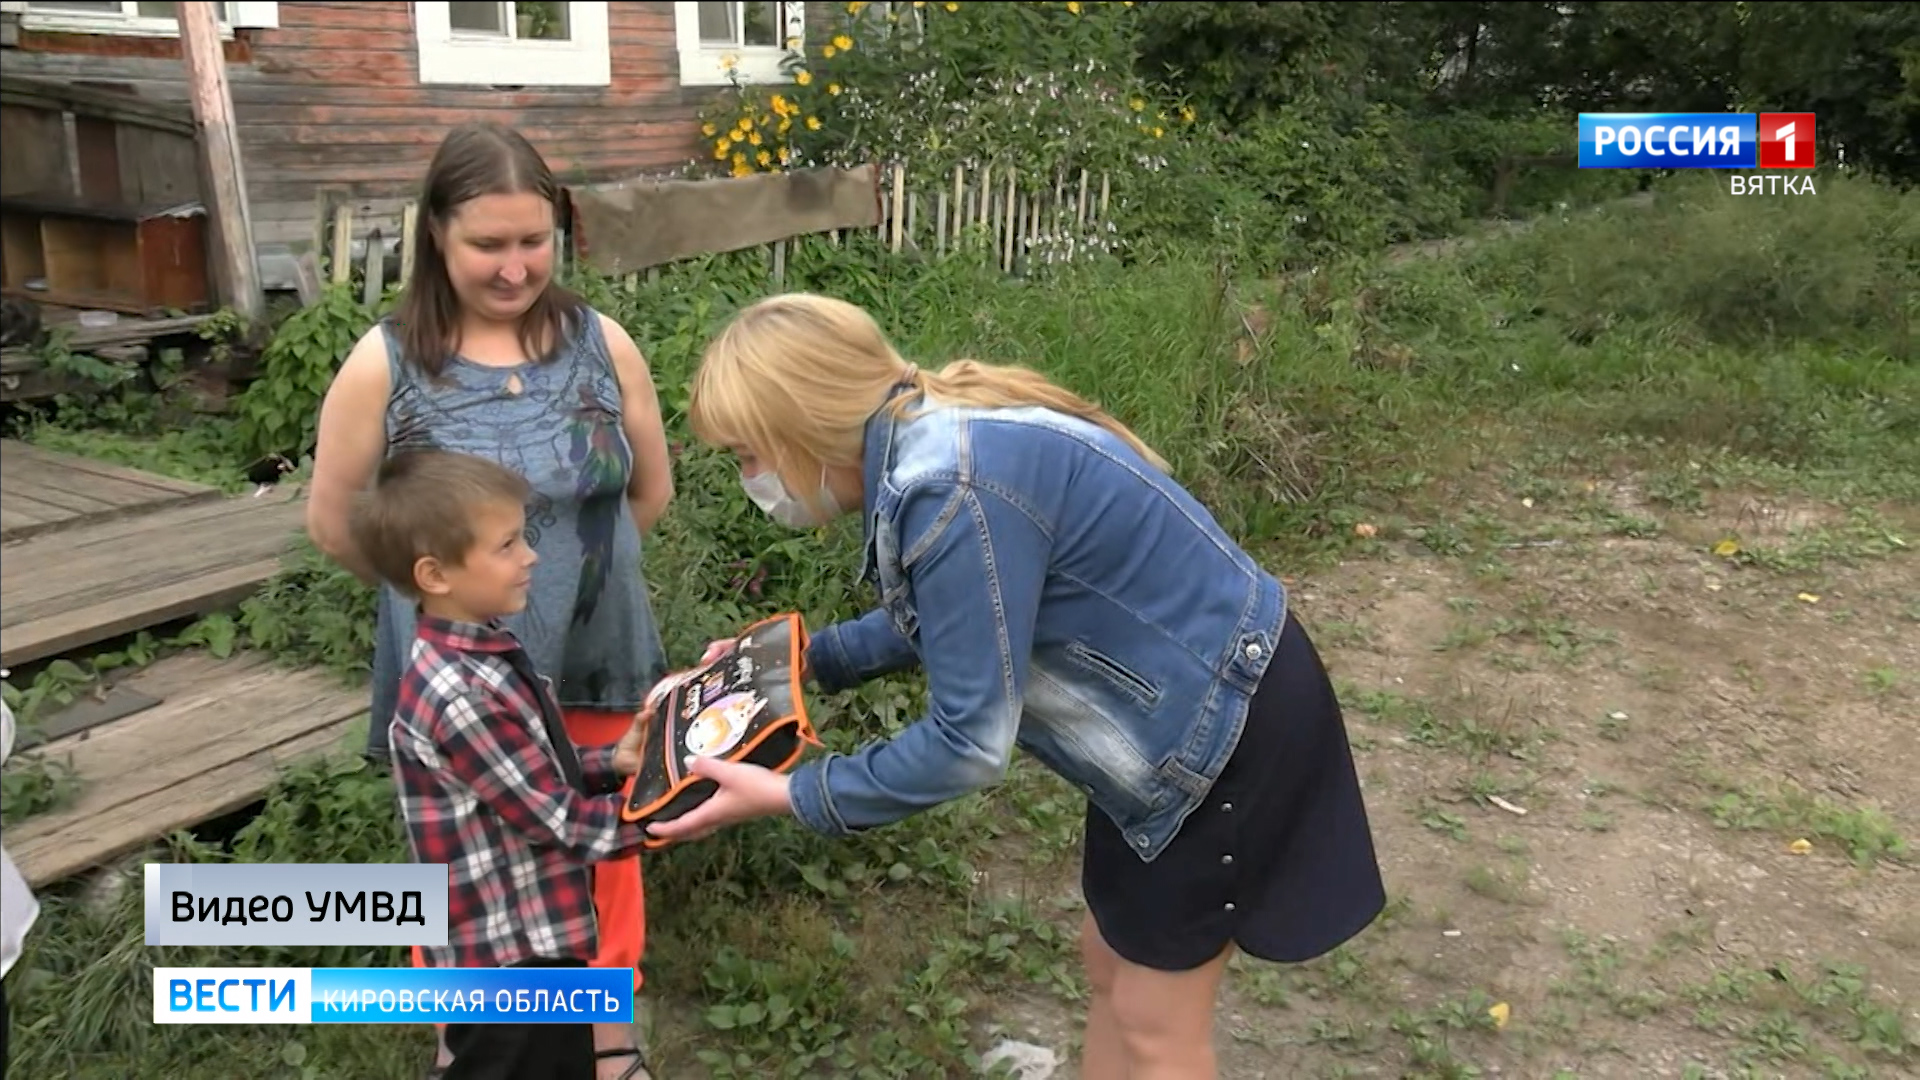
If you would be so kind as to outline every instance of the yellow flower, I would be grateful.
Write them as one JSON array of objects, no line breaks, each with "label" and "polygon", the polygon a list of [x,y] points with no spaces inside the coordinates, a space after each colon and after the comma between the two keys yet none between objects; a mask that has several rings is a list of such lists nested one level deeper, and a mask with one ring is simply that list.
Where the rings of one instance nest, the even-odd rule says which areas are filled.
[{"label": "yellow flower", "polygon": [[739,162],[734,165],[732,169],[732,175],[737,178],[751,175],[752,171],[752,167],[744,162]]},{"label": "yellow flower", "polygon": [[849,14],[857,14],[867,5],[866,0],[851,0],[846,5],[846,9]]},{"label": "yellow flower", "polygon": [[771,162],[772,158],[769,151],[762,149],[756,156],[757,163],[763,166],[768,166]]},{"label": "yellow flower", "polygon": [[733,140],[729,137],[722,137],[717,141],[716,148],[719,154],[723,156],[730,150],[733,145]]},{"label": "yellow flower", "polygon": [[748,141],[751,145],[758,146],[762,144],[762,138],[757,130],[748,136]]},{"label": "yellow flower", "polygon": [[830,59],[836,55],[837,50],[834,44],[829,43],[823,46],[821,51],[824,58]]},{"label": "yellow flower", "polygon": [[778,154],[778,158],[781,164],[785,165],[789,163],[791,158],[790,148],[786,147],[780,147]]},{"label": "yellow flower", "polygon": [[1179,112],[1184,122],[1189,123],[1193,123],[1196,118],[1195,110],[1190,106],[1183,106]]},{"label": "yellow flower", "polygon": [[782,119],[777,127],[777,132],[783,135],[788,132],[792,124],[791,119]]},{"label": "yellow flower", "polygon": [[1066,5],[1067,10],[1072,14],[1079,15],[1082,6],[1077,2],[1070,1]]},{"label": "yellow flower", "polygon": [[1145,107],[1145,102],[1140,98],[1136,97],[1129,100],[1129,106],[1133,111],[1138,112],[1143,111]]},{"label": "yellow flower", "polygon": [[722,160],[726,159],[730,145],[723,140],[720,144],[716,144],[713,155],[716,160]]},{"label": "yellow flower", "polygon": [[1164,133],[1164,128],[1156,126],[1151,129],[1153,137],[1157,139],[1162,137]]},{"label": "yellow flower", "polygon": [[805,70],[801,70],[795,73],[795,81],[797,85],[804,86],[809,85],[813,79],[810,72]]},{"label": "yellow flower", "polygon": [[921,8],[925,6],[925,0],[914,0],[912,6],[917,9]]},{"label": "yellow flower", "polygon": [[806,125],[809,130],[817,131],[822,127],[821,122],[817,116],[808,116],[805,121]]},{"label": "yellow flower", "polygon": [[702,132],[704,136],[711,137],[715,135],[717,131],[716,125],[710,122],[702,125]]},{"label": "yellow flower", "polygon": [[837,96],[841,93],[841,89],[840,85],[836,83],[831,83],[827,88],[827,92],[832,96]]},{"label": "yellow flower", "polygon": [[943,5],[946,11],[951,12],[957,12],[959,5],[959,3],[950,1]]},{"label": "yellow flower", "polygon": [[742,153],[735,153],[732,158],[732,163],[737,170],[747,165],[747,157]]},{"label": "yellow flower", "polygon": [[771,96],[770,106],[776,114],[784,115],[787,107],[786,99],[780,93],[776,93]]},{"label": "yellow flower", "polygon": [[730,53],[725,53],[719,59],[719,64],[722,69],[731,69],[737,66],[738,62],[737,55]]},{"label": "yellow flower", "polygon": [[844,51],[849,51],[854,47],[854,43],[852,39],[846,35],[839,35],[832,39],[832,45]]}]

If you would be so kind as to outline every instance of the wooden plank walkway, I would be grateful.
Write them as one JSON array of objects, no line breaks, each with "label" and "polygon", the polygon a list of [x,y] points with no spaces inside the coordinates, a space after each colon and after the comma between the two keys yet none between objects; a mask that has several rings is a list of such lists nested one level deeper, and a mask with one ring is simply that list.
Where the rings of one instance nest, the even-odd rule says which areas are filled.
[{"label": "wooden plank walkway", "polygon": [[76,802],[59,812],[37,815],[7,828],[7,848],[30,883],[36,887],[107,864],[159,838],[245,806],[261,796],[273,782],[280,766],[336,747],[369,705],[366,690],[343,685],[325,673],[280,667],[255,654],[219,661],[204,653],[189,653],[160,661],[123,685],[165,700],[159,705],[83,732],[59,738],[31,752],[69,761],[81,786]]},{"label": "wooden plank walkway", "polygon": [[[70,764],[80,787],[74,803],[61,811],[32,816],[7,828],[7,847],[28,879],[37,886],[109,863],[168,834],[246,806],[269,789],[282,765],[335,747],[367,708],[367,692],[318,671],[281,668],[257,653],[220,661],[202,650],[167,658],[118,680],[55,715],[36,718],[44,743],[15,747],[21,760],[44,755]],[[271,579],[302,525],[304,503],[289,484],[255,497],[219,498],[219,491],[8,442],[0,447],[5,473],[0,499],[8,523],[0,556],[0,666],[27,665],[164,623],[231,607]]]},{"label": "wooden plank walkway", "polygon": [[51,657],[167,622],[227,608],[256,591],[278,572],[280,561],[303,524],[304,502],[277,487],[259,498],[242,497],[167,506],[144,513],[52,530],[6,544],[0,564],[0,666],[10,667]]},{"label": "wooden plank walkway", "polygon": [[217,488],[60,453],[15,440],[0,440],[0,540],[13,541],[58,528],[127,515],[168,504],[211,501],[222,497]]}]

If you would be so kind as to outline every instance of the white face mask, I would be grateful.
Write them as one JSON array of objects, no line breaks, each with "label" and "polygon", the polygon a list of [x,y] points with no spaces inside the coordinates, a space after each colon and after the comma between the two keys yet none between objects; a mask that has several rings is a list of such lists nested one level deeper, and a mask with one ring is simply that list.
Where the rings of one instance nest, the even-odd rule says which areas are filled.
[{"label": "white face mask", "polygon": [[837,501],[826,484],[823,470],[822,484],[811,506],[790,494],[775,472],[768,470],[752,476],[742,475],[742,484],[750,499],[776,521],[791,528],[802,529],[817,527],[841,513]]}]

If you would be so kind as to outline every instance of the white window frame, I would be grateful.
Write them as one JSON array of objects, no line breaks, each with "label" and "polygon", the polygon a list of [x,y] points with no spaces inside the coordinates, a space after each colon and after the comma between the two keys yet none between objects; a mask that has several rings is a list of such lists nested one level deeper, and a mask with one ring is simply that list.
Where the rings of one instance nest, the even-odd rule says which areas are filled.
[{"label": "white window frame", "polygon": [[[5,10],[21,12],[20,28],[30,31],[145,37],[178,37],[178,24],[174,18],[139,17],[137,0],[123,0],[120,13],[40,8],[28,0],[6,3]],[[223,4],[228,18],[219,23],[222,39],[232,39],[235,28],[275,28],[279,26],[277,2],[229,2]]]},{"label": "white window frame", "polygon": [[[899,0],[875,0],[860,11],[858,17],[868,22],[870,30],[885,35],[897,32],[909,32],[918,37],[923,37],[925,29],[925,10]],[[889,23],[886,18],[890,14],[898,16],[895,22]]]},{"label": "white window frame", "polygon": [[450,5],[443,1],[413,3],[419,65],[419,81],[424,85],[499,86],[580,86],[605,87],[611,84],[611,54],[607,2],[572,2],[568,4],[569,41],[511,39],[488,35],[456,33],[450,26]]},{"label": "white window frame", "polygon": [[681,86],[726,86],[732,83],[725,61],[730,57],[735,61],[734,75],[744,84],[786,83],[792,79],[782,68],[788,58],[805,54],[805,3],[792,0],[784,5],[786,25],[782,41],[798,41],[801,47],[791,50],[783,47],[737,47],[705,44],[700,40],[698,3],[676,1],[673,6]]}]

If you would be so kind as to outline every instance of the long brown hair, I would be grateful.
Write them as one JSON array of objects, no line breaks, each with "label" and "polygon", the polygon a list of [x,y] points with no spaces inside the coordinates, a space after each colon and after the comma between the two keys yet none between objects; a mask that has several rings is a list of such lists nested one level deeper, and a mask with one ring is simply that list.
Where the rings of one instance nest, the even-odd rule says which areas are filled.
[{"label": "long brown hair", "polygon": [[[406,359],[432,378],[439,376],[458,344],[461,304],[453,289],[438,237],[459,207],[472,199],[493,194],[537,194],[553,206],[557,231],[563,200],[558,182],[539,152],[516,130],[493,122],[473,122],[456,127],[445,136],[430,164],[419,200],[420,209],[413,239],[415,260],[394,316]],[[550,361],[590,314],[584,299],[551,280],[520,321],[520,340],[529,357]]]}]

